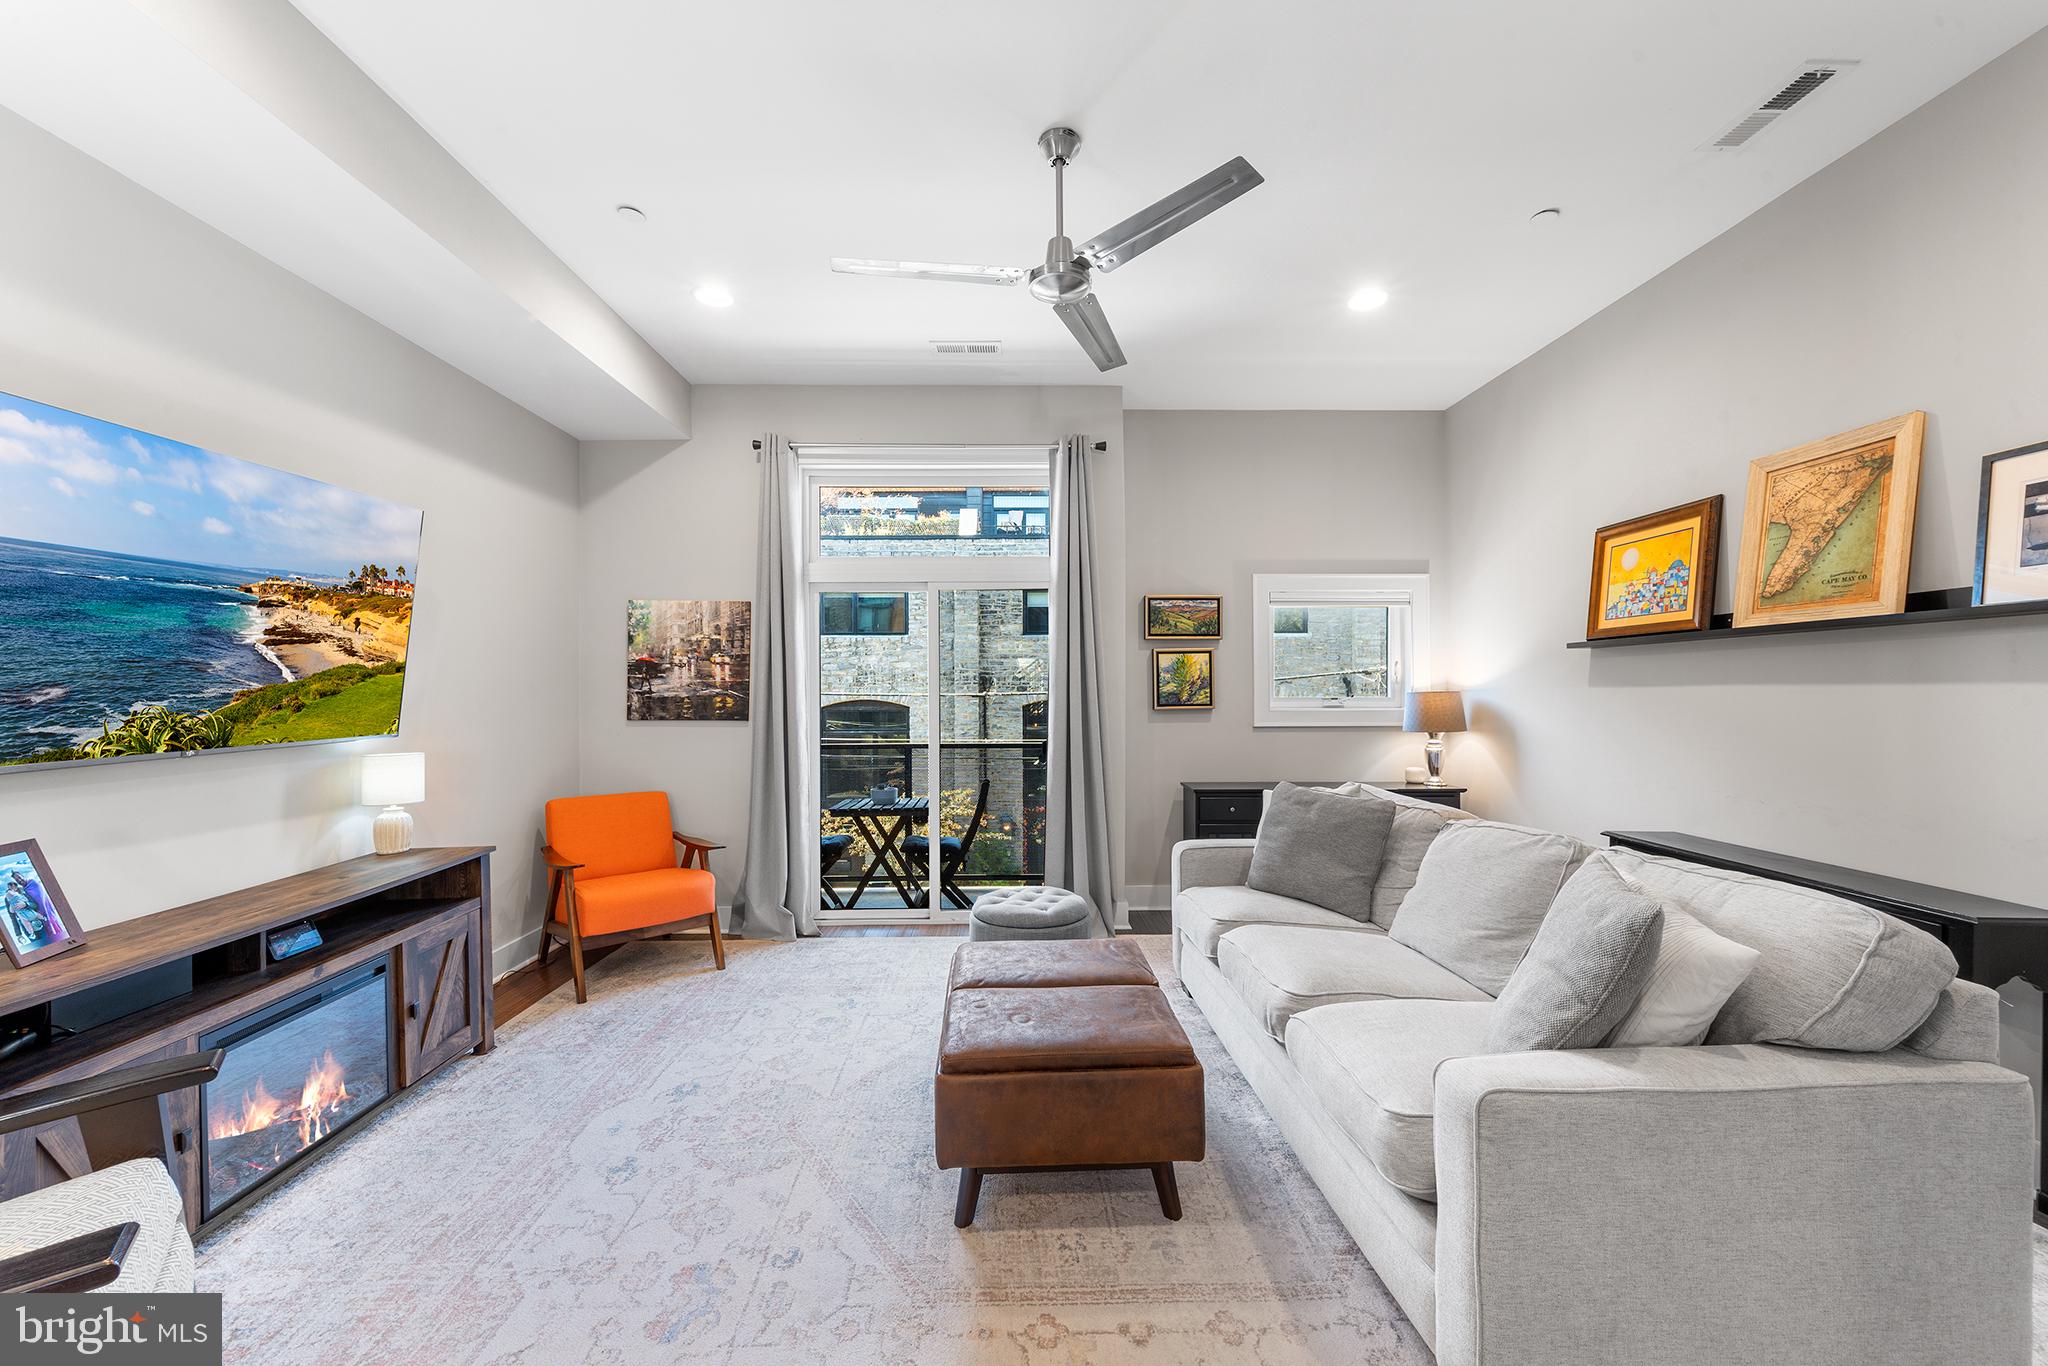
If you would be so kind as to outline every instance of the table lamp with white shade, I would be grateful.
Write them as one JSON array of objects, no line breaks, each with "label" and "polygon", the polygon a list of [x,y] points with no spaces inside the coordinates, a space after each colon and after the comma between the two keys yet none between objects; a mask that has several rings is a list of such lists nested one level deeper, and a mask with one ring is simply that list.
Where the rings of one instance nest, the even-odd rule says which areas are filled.
[{"label": "table lamp with white shade", "polygon": [[1443,733],[1462,732],[1467,728],[1462,696],[1458,690],[1412,690],[1405,695],[1404,731],[1428,733],[1425,752],[1428,773],[1426,785],[1430,787],[1445,786],[1442,775]]},{"label": "table lamp with white shade", "polygon": [[384,808],[376,818],[373,829],[375,849],[380,856],[403,853],[411,847],[413,820],[405,806],[422,802],[425,797],[425,754],[416,752],[392,752],[364,755],[361,767],[361,801],[363,805]]}]

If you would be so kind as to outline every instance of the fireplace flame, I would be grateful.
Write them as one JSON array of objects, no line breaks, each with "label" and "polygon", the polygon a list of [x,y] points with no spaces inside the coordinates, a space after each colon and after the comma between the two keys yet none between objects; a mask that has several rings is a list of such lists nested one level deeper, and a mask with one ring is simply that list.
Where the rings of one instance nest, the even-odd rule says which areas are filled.
[{"label": "fireplace flame", "polygon": [[260,1076],[251,1088],[244,1090],[240,1107],[225,1109],[209,1118],[208,1135],[216,1140],[252,1133],[286,1123],[295,1124],[302,1149],[329,1134],[334,1116],[351,1098],[345,1083],[345,1071],[329,1050],[309,1069],[296,1104],[288,1104],[270,1093]]}]

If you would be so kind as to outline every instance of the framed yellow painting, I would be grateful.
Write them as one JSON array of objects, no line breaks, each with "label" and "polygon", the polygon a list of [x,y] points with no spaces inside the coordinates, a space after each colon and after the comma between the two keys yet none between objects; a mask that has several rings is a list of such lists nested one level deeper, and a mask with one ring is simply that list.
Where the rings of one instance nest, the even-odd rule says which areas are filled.
[{"label": "framed yellow painting", "polygon": [[1736,581],[1735,627],[1898,613],[1904,609],[1926,414],[1917,411],[1754,461],[1750,471]]},{"label": "framed yellow painting", "polygon": [[1705,629],[1712,614],[1723,498],[1717,495],[1596,530],[1588,612],[1587,639]]}]

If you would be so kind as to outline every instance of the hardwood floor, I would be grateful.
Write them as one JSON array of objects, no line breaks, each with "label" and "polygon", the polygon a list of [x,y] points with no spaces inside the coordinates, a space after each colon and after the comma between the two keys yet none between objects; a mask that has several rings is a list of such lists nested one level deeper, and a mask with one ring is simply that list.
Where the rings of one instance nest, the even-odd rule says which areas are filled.
[{"label": "hardwood floor", "polygon": [[[494,985],[495,1023],[502,1025],[572,979],[566,947],[558,946],[544,971],[534,962],[512,972]],[[866,938],[908,937],[966,937],[966,925],[858,925],[840,924],[820,927],[820,937]],[[1166,912],[1135,911],[1130,933],[1168,933],[1171,919]],[[586,969],[593,969],[619,946],[596,947],[586,954]]]}]

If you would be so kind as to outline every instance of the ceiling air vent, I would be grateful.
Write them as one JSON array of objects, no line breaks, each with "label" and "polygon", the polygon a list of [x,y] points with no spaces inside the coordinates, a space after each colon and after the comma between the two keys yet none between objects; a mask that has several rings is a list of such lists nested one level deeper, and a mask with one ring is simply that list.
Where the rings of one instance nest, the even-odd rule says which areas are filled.
[{"label": "ceiling air vent", "polygon": [[1000,354],[1002,347],[1000,341],[984,340],[936,340],[930,343],[936,353],[942,355],[991,356]]},{"label": "ceiling air vent", "polygon": [[1744,115],[1709,145],[1716,149],[1731,150],[1741,148],[1830,81],[1852,70],[1859,63],[1849,60],[1807,62],[1783,86]]}]

